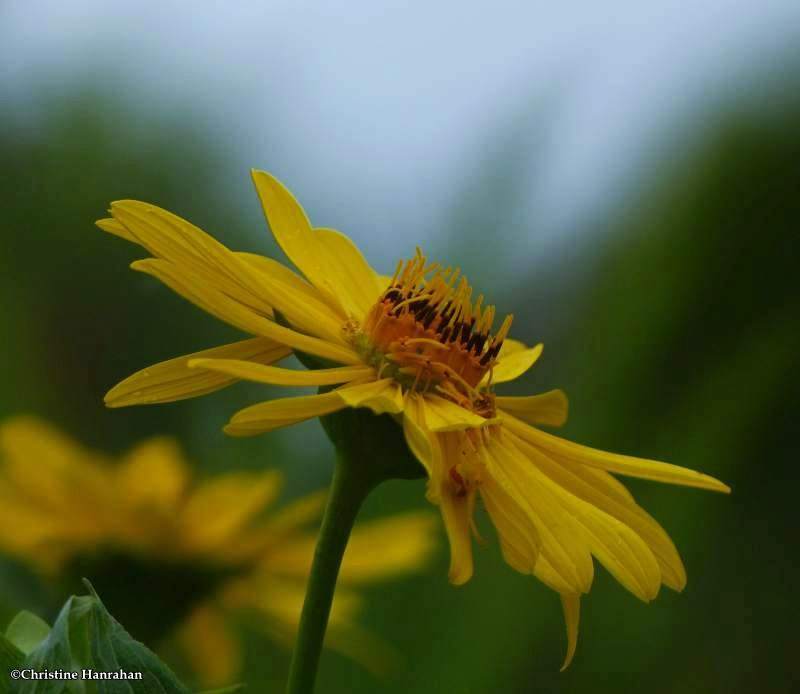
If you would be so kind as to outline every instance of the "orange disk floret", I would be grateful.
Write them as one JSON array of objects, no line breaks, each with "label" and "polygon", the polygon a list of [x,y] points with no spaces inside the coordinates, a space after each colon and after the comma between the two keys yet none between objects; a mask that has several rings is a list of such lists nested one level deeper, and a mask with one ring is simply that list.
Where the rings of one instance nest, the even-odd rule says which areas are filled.
[{"label": "orange disk floret", "polygon": [[441,269],[437,263],[428,264],[418,248],[415,257],[399,264],[391,283],[367,316],[363,330],[371,348],[394,367],[399,375],[411,380],[413,389],[427,390],[432,385],[454,400],[464,399],[472,405],[480,396],[475,389],[495,362],[512,320],[511,315],[506,318],[497,334],[491,333],[495,310],[493,306],[482,308],[483,296],[479,296],[475,304],[471,302],[472,289],[464,277],[459,280],[460,270]]}]

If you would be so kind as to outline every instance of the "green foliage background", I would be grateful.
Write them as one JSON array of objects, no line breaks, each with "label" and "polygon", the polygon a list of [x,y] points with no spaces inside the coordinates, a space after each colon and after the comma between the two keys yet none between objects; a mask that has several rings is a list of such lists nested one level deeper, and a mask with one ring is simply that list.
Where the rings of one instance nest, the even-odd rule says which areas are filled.
[{"label": "green foliage background", "polygon": [[[453,207],[451,248],[436,248],[450,262],[462,262],[480,288],[517,316],[515,335],[546,344],[544,360],[517,388],[521,393],[563,386],[571,396],[571,420],[564,434],[598,447],[676,462],[718,476],[734,487],[731,498],[631,481],[636,496],[671,533],[687,564],[690,583],[682,596],[666,591],[649,607],[637,602],[601,571],[584,605],[578,655],[567,673],[557,673],[565,647],[558,597],[505,566],[486,522],[487,546],[478,551],[475,579],[457,590],[447,584],[444,550],[429,573],[371,591],[364,623],[404,652],[405,664],[383,682],[338,655],[324,655],[319,692],[585,692],[619,691],[788,692],[796,646],[791,591],[798,583],[796,504],[800,328],[799,240],[800,198],[800,104],[786,97],[800,86],[791,77],[777,90],[744,98],[697,132],[686,122],[643,183],[609,205],[580,248],[569,248],[509,282],[502,264],[514,256],[514,244],[469,190]],[[10,109],[0,114],[0,310],[0,416],[29,411],[46,417],[90,445],[117,452],[150,434],[176,434],[202,470],[269,465],[283,467],[288,475],[287,498],[325,485],[332,455],[318,435],[307,447],[292,433],[242,440],[225,439],[219,429],[233,410],[271,394],[243,384],[206,398],[163,407],[105,411],[101,396],[116,381],[151,362],[221,343],[235,333],[125,266],[140,255],[135,249],[92,228],[112,199],[137,198],[152,201],[192,220],[231,246],[275,254],[253,194],[249,206],[233,205],[250,193],[245,170],[231,179],[225,155],[210,146],[208,134],[91,92],[41,102],[35,126]],[[0,571],[0,623],[24,607],[51,620],[67,589],[38,583],[19,563],[4,558]],[[124,616],[148,604],[165,604],[185,590],[180,581],[153,570],[150,593],[104,592],[125,570],[112,563],[92,579],[113,614],[138,637]],[[280,690],[289,654],[250,633],[246,679],[254,692]],[[474,183],[511,211],[526,192],[515,187],[513,133],[498,133],[510,143]],[[387,484],[368,501],[365,515],[424,505],[422,481]],[[497,247],[496,266],[481,263],[487,233]],[[370,230],[347,229],[356,240]],[[309,423],[304,433],[319,432],[319,423]]]}]

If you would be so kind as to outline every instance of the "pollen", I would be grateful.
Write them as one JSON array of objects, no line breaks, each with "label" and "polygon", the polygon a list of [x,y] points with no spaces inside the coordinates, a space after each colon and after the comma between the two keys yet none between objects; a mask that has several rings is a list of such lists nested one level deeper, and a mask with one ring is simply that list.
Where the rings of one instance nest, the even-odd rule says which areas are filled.
[{"label": "pollen", "polygon": [[473,301],[473,290],[458,268],[443,268],[437,263],[429,263],[419,248],[413,258],[399,262],[391,282],[366,317],[360,338],[355,341],[356,347],[385,375],[390,375],[411,389],[423,392],[433,391],[486,416],[494,409],[490,396],[478,390],[478,385],[493,368],[512,321],[512,316],[507,316],[496,333],[491,332],[495,316],[495,306],[484,306],[483,294]]}]

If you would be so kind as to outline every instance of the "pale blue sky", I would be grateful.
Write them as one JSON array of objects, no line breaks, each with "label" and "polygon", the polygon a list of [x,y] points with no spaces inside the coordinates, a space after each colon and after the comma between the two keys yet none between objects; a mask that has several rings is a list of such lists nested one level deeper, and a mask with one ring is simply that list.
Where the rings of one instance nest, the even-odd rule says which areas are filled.
[{"label": "pale blue sky", "polygon": [[[178,119],[189,119],[206,127],[209,139],[231,154],[231,168],[224,173],[233,194],[251,195],[247,172],[251,166],[273,170],[306,201],[303,190],[315,192],[310,205],[315,222],[348,230],[380,264],[388,265],[420,238],[435,238],[455,199],[493,151],[506,122],[525,132],[525,118],[530,118],[531,143],[521,137],[522,155],[531,157],[530,204],[514,217],[514,227],[503,232],[519,242],[518,263],[528,263],[556,243],[574,243],[582,234],[580,222],[665,152],[656,145],[689,116],[701,128],[705,116],[736,95],[754,71],[781,72],[777,49],[800,37],[800,2],[702,0],[698,2],[379,2],[180,2],[141,0],[136,2],[11,0],[0,7],[0,88],[19,104],[36,89],[69,91],[76,82],[94,80],[145,109],[156,108]],[[558,96],[547,127],[549,147],[533,146],[539,124],[533,104],[542,95]]]}]

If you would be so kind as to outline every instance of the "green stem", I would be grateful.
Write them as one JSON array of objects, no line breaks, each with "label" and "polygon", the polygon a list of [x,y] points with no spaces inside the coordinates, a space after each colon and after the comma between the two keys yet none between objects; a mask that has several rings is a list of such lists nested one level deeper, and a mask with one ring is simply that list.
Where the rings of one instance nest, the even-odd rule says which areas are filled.
[{"label": "green stem", "polygon": [[356,465],[343,455],[338,455],[337,461],[317,542],[299,625],[299,629],[290,669],[286,694],[312,694],[340,566],[354,522],[365,498],[380,480],[364,474],[363,466]]}]

